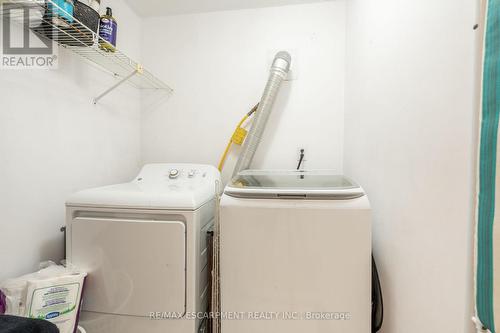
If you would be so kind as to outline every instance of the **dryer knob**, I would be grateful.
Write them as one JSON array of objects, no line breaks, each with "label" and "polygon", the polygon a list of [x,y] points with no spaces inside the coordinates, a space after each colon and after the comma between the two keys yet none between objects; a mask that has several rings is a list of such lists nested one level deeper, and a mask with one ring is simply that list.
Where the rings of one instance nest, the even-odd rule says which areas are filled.
[{"label": "dryer knob", "polygon": [[179,173],[179,170],[177,169],[173,169],[171,170],[170,170],[169,174],[169,178],[173,179],[178,177]]}]

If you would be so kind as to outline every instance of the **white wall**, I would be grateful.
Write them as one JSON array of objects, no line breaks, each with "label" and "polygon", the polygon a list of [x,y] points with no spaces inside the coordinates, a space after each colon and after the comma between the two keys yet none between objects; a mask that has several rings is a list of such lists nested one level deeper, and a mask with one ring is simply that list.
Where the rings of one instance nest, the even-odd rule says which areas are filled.
[{"label": "white wall", "polygon": [[[342,170],[345,33],[345,1],[334,1],[325,3],[152,18],[144,19],[143,35],[144,63],[174,87],[175,91],[171,98],[160,106],[143,108],[142,149],[144,162],[191,162],[216,164],[238,121],[260,98],[266,82],[270,64],[275,52],[281,49],[289,49],[294,57],[292,66],[298,75],[297,80],[284,83],[276,104],[254,166],[258,168],[294,168],[298,158],[298,148],[306,148],[306,167]],[[232,171],[234,159],[228,163],[226,170]]]},{"label": "white wall", "polygon": [[326,1],[330,0],[212,0],[208,1],[190,0],[178,0],[174,1],[156,0],[143,0],[139,1],[135,0],[126,0],[128,4],[142,16],[160,16],[182,14],[207,12],[233,10],[255,8],[269,7],[308,3]]},{"label": "white wall", "polygon": [[475,34],[472,29],[475,22],[476,2],[472,0],[383,0],[379,1],[348,0],[345,172],[361,183],[368,192],[374,211],[374,247],[380,268],[386,307],[386,317],[383,332],[400,333],[442,332],[447,333],[472,332],[471,318],[472,234],[476,115],[474,62]]},{"label": "white wall", "polygon": [[[63,238],[58,229],[64,224],[65,199],[72,191],[127,180],[137,172],[140,161],[140,94],[130,86],[121,88],[95,106],[91,104],[92,97],[106,89],[114,80],[108,75],[98,70],[62,49],[59,54],[59,69],[50,71],[38,70],[5,70],[0,73],[1,106],[0,111],[0,199],[0,280],[29,272],[37,268],[39,262],[47,259],[58,260],[63,257]],[[112,5],[120,24],[118,42],[122,48],[135,56],[139,55],[140,20],[122,1],[113,1]]]}]

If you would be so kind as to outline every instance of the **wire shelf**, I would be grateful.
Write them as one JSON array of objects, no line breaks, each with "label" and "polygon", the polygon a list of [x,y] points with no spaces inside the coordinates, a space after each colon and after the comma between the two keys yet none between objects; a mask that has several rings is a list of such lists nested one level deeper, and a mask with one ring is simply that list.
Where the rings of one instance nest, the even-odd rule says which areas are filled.
[{"label": "wire shelf", "polygon": [[135,61],[100,37],[97,32],[97,24],[94,31],[72,15],[59,6],[52,0],[0,0],[1,7],[0,18],[20,23],[27,27],[40,37],[52,40],[62,47],[71,51],[105,71],[117,77],[117,83],[105,92],[94,99],[94,103],[121,84],[127,82],[139,89],[148,89],[163,90],[169,93],[173,91],[168,85],[143,68],[141,64]]}]

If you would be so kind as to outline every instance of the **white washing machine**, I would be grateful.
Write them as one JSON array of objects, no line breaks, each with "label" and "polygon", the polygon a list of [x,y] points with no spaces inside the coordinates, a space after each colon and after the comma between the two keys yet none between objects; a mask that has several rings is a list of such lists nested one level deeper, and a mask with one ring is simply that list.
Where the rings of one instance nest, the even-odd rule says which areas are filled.
[{"label": "white washing machine", "polygon": [[344,177],[322,172],[285,172],[243,171],[226,188],[221,200],[220,215],[220,257],[222,333],[322,333],[327,332],[350,333],[371,333],[371,212],[369,202],[361,187]]},{"label": "white washing machine", "polygon": [[81,191],[71,196],[67,202],[67,261],[89,273],[85,286],[80,324],[89,333],[135,333],[139,332],[156,333],[164,332],[197,333],[204,317],[198,314],[207,310],[209,293],[208,251],[206,233],[213,223],[216,201],[216,182],[220,181],[220,174],[216,168],[206,165],[184,164],[149,164],[143,168],[135,179],[128,183]]}]

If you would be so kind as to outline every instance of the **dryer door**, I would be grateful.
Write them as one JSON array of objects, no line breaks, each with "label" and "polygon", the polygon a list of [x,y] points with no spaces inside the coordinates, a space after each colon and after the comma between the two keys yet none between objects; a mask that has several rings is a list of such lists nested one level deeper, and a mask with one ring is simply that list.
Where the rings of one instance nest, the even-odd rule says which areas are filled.
[{"label": "dryer door", "polygon": [[149,317],[151,312],[170,312],[182,315],[185,313],[186,261],[186,233],[185,223],[178,221],[164,221],[77,217],[72,220],[71,238],[72,244],[71,260],[74,265],[88,272],[84,293],[83,310],[113,314]]}]

